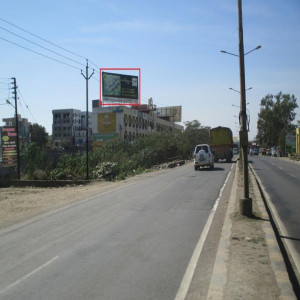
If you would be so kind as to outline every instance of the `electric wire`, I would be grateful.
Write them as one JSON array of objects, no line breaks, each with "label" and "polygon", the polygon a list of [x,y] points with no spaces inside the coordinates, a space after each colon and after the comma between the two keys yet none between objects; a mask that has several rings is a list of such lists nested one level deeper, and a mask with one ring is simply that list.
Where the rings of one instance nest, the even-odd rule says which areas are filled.
[{"label": "electric wire", "polygon": [[[19,88],[17,88],[18,92],[20,95],[24,103],[30,114],[35,122],[36,124],[37,122],[31,111],[28,106]],[[20,103],[20,100],[19,101]]]},{"label": "electric wire", "polygon": [[23,46],[16,43],[8,40],[2,37],[0,37],[0,39],[1,39],[7,42],[22,48],[27,50],[44,57],[57,62],[68,66],[78,70],[82,70],[79,68],[69,64],[56,59],[40,53],[38,52]]},{"label": "electric wire", "polygon": [[39,47],[53,53],[66,59],[78,64],[82,66],[86,66],[85,65],[68,57],[58,53],[58,52],[52,50],[39,44],[29,40],[30,39],[27,39],[19,35],[4,28],[0,26],[0,30],[1,29],[5,31],[22,39]]},{"label": "electric wire", "polygon": [[0,21],[1,20],[6,23],[19,29],[20,30],[25,32],[41,40],[54,46],[59,48],[60,49],[65,51],[78,57],[85,59],[87,59],[87,58],[80,55],[67,49],[60,46],[45,39],[35,34],[31,33],[31,32],[20,27],[0,17]]}]

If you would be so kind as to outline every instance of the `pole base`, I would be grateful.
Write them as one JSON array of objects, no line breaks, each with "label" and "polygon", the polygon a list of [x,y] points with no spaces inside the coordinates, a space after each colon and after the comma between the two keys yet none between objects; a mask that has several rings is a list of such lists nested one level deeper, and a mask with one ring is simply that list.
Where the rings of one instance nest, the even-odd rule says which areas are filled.
[{"label": "pole base", "polygon": [[240,213],[240,214],[244,216],[251,217],[253,216],[252,207],[252,198],[241,198],[239,203]]}]

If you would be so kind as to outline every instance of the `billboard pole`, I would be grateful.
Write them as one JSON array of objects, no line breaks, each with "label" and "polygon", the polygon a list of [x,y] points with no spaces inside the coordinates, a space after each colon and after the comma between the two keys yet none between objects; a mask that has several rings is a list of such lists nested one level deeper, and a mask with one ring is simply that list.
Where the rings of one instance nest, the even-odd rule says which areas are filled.
[{"label": "billboard pole", "polygon": [[85,78],[86,82],[86,180],[89,180],[89,157],[88,153],[89,149],[89,121],[88,102],[88,80],[92,77],[94,73],[94,68],[92,73],[89,77],[88,74],[88,60],[87,58],[86,71],[86,75],[83,74],[82,69],[81,71],[81,75]]},{"label": "billboard pole", "polygon": [[13,92],[15,99],[15,111],[16,133],[17,136],[16,137],[17,155],[17,178],[20,179],[20,161],[19,144],[19,137],[18,120],[17,102],[17,93],[16,78],[12,78],[13,80],[14,88],[13,86],[14,92]]}]

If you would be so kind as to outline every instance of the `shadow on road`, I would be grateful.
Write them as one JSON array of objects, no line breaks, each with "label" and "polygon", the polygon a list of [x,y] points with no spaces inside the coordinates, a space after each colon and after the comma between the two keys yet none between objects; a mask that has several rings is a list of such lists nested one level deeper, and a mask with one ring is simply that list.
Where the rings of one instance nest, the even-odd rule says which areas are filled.
[{"label": "shadow on road", "polygon": [[213,171],[211,172],[216,171],[223,171],[226,169],[218,167],[214,167],[213,169],[207,168],[201,168],[197,171]]},{"label": "shadow on road", "polygon": [[284,236],[280,236],[280,238],[288,239],[291,240],[296,241],[300,241],[300,238],[296,238]]}]

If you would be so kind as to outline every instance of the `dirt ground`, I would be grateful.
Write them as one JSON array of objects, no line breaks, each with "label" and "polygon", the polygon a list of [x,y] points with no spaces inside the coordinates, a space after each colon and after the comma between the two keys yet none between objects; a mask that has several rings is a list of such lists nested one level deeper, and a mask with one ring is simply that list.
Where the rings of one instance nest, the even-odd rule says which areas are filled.
[{"label": "dirt ground", "polygon": [[30,218],[34,216],[73,202],[92,197],[99,193],[108,191],[112,189],[120,187],[129,183],[141,180],[146,177],[155,176],[153,172],[167,172],[171,170],[166,169],[164,170],[157,170],[152,172],[130,177],[123,181],[113,182],[100,181],[91,183],[87,185],[61,187],[57,188],[41,188],[31,187],[19,188],[15,187],[3,188],[0,189],[0,228],[6,227],[14,223]]}]

